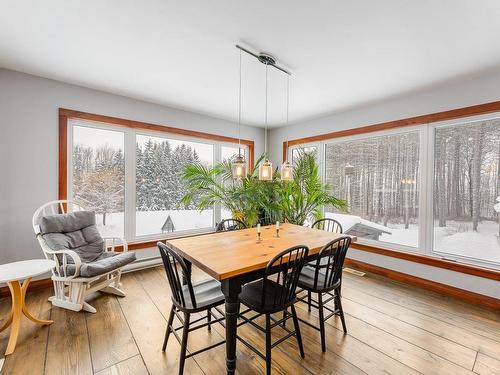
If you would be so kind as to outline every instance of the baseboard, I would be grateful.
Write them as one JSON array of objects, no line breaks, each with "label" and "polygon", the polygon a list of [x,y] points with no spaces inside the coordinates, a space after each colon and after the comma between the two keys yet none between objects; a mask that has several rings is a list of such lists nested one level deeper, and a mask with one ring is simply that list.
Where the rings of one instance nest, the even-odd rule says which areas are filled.
[{"label": "baseboard", "polygon": [[489,308],[500,310],[500,299],[495,298],[461,289],[448,285],[432,281],[396,271],[352,259],[345,259],[345,265],[349,267],[383,276],[390,279],[408,284],[414,285],[418,287],[443,294]]},{"label": "baseboard", "polygon": [[[28,288],[28,292],[34,291],[47,288],[52,287],[53,284],[51,278],[46,278],[48,279],[42,279],[33,281],[29,284]],[[10,296],[10,292],[8,287],[6,286],[0,288],[0,298],[6,297]]]}]

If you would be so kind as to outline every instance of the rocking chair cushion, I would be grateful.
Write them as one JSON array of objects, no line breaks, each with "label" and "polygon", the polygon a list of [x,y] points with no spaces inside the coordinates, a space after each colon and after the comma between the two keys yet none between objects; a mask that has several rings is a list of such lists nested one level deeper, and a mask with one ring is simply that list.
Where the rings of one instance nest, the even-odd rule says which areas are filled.
[{"label": "rocking chair cushion", "polygon": [[40,230],[44,240],[51,249],[56,250],[69,249],[75,251],[80,257],[83,262],[92,262],[98,259],[104,250],[104,242],[97,229],[95,219],[95,213],[88,211],[79,211],[71,213],[47,216],[41,218],[40,223]]},{"label": "rocking chair cushion", "polygon": [[[92,262],[86,263],[82,263],[80,270],[80,277],[93,277],[103,275],[111,271],[113,271],[135,261],[136,257],[135,253],[127,252],[122,253],[118,252],[103,252],[97,259]],[[75,271],[75,266],[70,263],[67,267],[67,272],[68,276],[74,275]]]}]

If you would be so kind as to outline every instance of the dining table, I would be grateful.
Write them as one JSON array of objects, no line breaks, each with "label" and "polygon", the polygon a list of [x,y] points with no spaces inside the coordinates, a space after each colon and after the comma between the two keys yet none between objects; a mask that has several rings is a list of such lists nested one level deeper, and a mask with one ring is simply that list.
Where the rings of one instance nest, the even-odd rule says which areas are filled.
[{"label": "dining table", "polygon": [[[226,361],[227,374],[234,374],[236,369],[236,350],[239,303],[238,297],[244,284],[257,280],[263,277],[267,264],[280,252],[291,247],[299,245],[307,246],[309,250],[307,261],[314,260],[323,246],[329,242],[344,235],[336,233],[288,223],[279,224],[279,231],[276,225],[264,226],[258,229],[254,228],[221,232],[175,239],[166,241],[176,252],[183,257],[189,270],[194,265],[212,277],[220,281],[225,300]],[[352,241],[358,240],[355,236],[350,236]]]}]

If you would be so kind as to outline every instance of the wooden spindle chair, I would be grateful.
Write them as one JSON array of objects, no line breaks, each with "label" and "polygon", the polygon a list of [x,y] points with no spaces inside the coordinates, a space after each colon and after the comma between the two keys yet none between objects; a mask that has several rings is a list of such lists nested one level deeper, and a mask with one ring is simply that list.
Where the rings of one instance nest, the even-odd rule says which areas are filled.
[{"label": "wooden spindle chair", "polygon": [[[224,312],[217,307],[224,303],[224,297],[221,291],[220,283],[214,279],[209,279],[193,284],[191,280],[191,269],[187,267],[182,257],[166,244],[159,242],[157,244],[161,255],[172,295],[172,305],[168,321],[164,340],[162,350],[165,351],[167,346],[169,337],[171,333],[175,336],[181,346],[179,365],[179,375],[183,374],[186,359],[193,356],[216,347],[225,343],[225,339],[216,343],[193,352],[188,351],[187,342],[189,333],[204,327],[206,327],[210,332],[212,324],[221,322],[225,319]],[[191,314],[201,312],[205,310],[207,314],[198,319],[191,321]],[[174,316],[181,322],[181,326],[174,328]],[[216,310],[221,316],[217,317],[212,311],[212,309]],[[182,329],[182,337],[179,337],[177,331]],[[206,322],[193,326],[197,323],[206,319]]]},{"label": "wooden spindle chair", "polygon": [[[244,321],[238,325],[250,324],[265,334],[266,340],[266,351],[265,355],[246,341],[238,338],[244,344],[266,361],[266,373],[271,375],[271,349],[294,335],[297,340],[301,357],[305,358],[300,330],[294,305],[296,301],[296,290],[299,277],[309,250],[306,246],[296,246],[283,251],[274,257],[268,264],[264,272],[264,277],[257,281],[244,285],[240,294],[240,301],[249,308],[238,315]],[[271,329],[283,323],[292,317],[294,324],[294,330],[283,327],[288,333],[273,343],[271,341]],[[260,326],[253,320],[265,314],[265,327]],[[277,321],[271,314],[284,311],[284,317]],[[244,316],[251,311],[258,313],[251,317]],[[287,308],[291,308],[291,315],[286,312]]]}]

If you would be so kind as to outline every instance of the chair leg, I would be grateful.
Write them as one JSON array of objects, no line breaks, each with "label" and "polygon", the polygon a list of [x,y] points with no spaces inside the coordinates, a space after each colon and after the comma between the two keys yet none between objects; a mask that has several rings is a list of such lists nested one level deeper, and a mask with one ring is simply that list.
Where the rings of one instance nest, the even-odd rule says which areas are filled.
[{"label": "chair leg", "polygon": [[165,351],[171,331],[171,327],[173,323],[175,309],[174,305],[172,305],[169,317],[167,324],[167,327],[163,344],[162,351]]},{"label": "chair leg", "polygon": [[211,331],[211,316],[212,318],[211,313],[211,309],[208,309],[207,312],[207,319],[208,325],[207,327],[208,331]]},{"label": "chair leg", "polygon": [[287,308],[285,308],[283,312],[283,322],[282,324],[283,328],[286,328],[286,319],[285,319],[287,315]]},{"label": "chair leg", "polygon": [[187,346],[188,334],[189,330],[190,314],[188,313],[184,313],[184,322],[182,338],[180,355],[179,366],[179,375],[183,375],[184,368],[186,356]]},{"label": "chair leg", "polygon": [[311,293],[312,292],[308,291],[308,312],[311,312]]},{"label": "chair leg", "polygon": [[266,373],[267,375],[271,375],[271,345],[271,325],[270,314],[266,314]]},{"label": "chair leg", "polygon": [[322,294],[320,291],[318,294],[319,320],[320,326],[321,343],[322,351],[326,353],[325,333],[325,323],[324,318],[323,301]]},{"label": "chair leg", "polygon": [[296,312],[294,305],[292,305],[291,308],[294,326],[296,334],[296,336],[300,352],[301,357],[303,358],[305,357],[302,340],[299,324],[297,317]]},{"label": "chair leg", "polygon": [[337,306],[341,320],[342,325],[344,333],[347,333],[346,322],[345,324],[345,319],[341,302],[341,297],[337,290],[335,292],[335,299],[337,303]]}]

